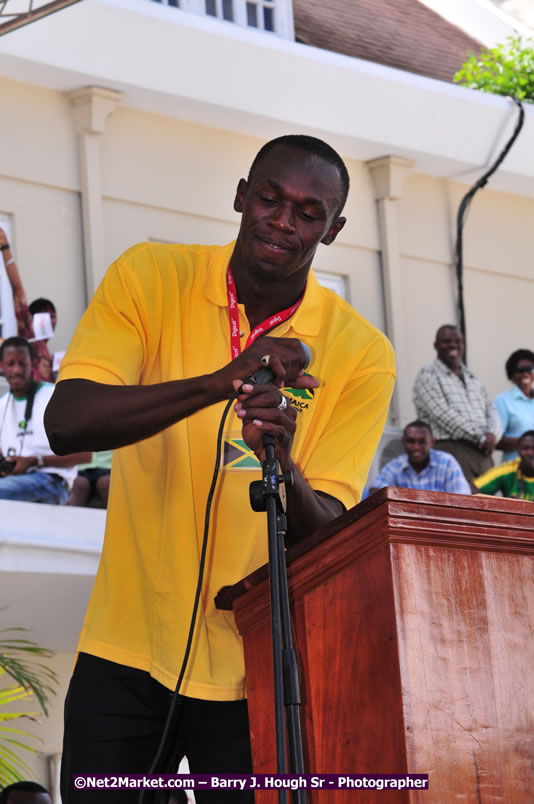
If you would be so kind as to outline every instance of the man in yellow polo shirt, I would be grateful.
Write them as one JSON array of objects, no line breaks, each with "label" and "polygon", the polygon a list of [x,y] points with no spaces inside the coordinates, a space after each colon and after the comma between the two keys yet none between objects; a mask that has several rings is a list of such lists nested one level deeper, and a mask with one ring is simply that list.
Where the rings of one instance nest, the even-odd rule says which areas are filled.
[{"label": "man in yellow polo shirt", "polygon": [[[46,419],[49,440],[56,451],[115,449],[102,560],[79,642],[80,652],[67,698],[62,791],[64,804],[89,800],[91,794],[72,790],[72,775],[85,772],[146,772],[152,764],[183,658],[197,580],[206,503],[215,458],[217,429],[226,400],[244,383],[224,430],[223,465],[213,504],[202,596],[192,649],[180,692],[180,709],[171,730],[164,766],[174,769],[181,754],[187,755],[192,773],[248,772],[251,768],[242,645],[231,613],[216,610],[213,599],[221,587],[234,583],[267,561],[265,517],[250,510],[247,491],[251,480],[260,479],[264,432],[273,436],[282,470],[293,470],[296,484],[288,490],[288,541],[302,539],[358,502],[385,421],[394,380],[394,356],[388,340],[334,293],[319,286],[310,268],[318,244],[331,245],[346,221],[341,215],[350,183],[344,162],[326,143],[311,137],[287,136],[267,143],[254,160],[248,178],[238,182],[233,208],[242,215],[237,241],[224,247],[145,243],[132,247],[111,266],[80,323],[65,358]],[[252,793],[217,790],[216,802],[253,801]],[[275,380],[256,385],[246,380],[268,362]],[[110,802],[136,801],[131,792],[116,790]],[[310,373],[304,373],[306,358],[301,341],[311,350]],[[199,793],[198,804],[211,800],[209,792]]]}]

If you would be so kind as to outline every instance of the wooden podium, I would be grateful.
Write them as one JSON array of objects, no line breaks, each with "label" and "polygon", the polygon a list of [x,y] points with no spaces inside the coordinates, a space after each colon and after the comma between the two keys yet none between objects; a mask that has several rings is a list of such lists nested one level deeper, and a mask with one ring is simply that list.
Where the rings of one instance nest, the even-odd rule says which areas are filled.
[{"label": "wooden podium", "polygon": [[[534,503],[482,496],[469,497],[387,487],[288,552],[288,573],[296,649],[299,657],[303,701],[302,715],[307,773],[429,773],[428,791],[308,791],[308,802],[430,802],[442,804],[464,801],[516,804],[534,802]],[[228,591],[244,643],[254,768],[259,773],[275,772],[272,660],[267,567],[263,567]],[[276,792],[256,792],[257,804],[277,802]]]}]

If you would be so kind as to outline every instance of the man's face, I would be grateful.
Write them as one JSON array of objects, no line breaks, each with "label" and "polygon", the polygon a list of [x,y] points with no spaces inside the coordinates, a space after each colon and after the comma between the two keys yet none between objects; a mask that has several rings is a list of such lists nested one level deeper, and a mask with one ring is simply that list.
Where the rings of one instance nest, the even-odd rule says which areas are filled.
[{"label": "man's face", "polygon": [[534,437],[528,436],[521,440],[518,447],[518,451],[520,458],[520,470],[526,475],[530,477],[534,477]]},{"label": "man's face", "polygon": [[338,216],[337,212],[341,205],[342,193],[341,180],[337,168],[323,159],[296,148],[282,145],[274,147],[255,167],[248,183],[243,178],[239,182],[233,208],[242,214],[242,218],[236,250],[251,272],[257,277],[274,281],[308,269],[319,243],[330,244],[344,225],[345,219]]},{"label": "man's face", "polygon": [[12,392],[16,396],[24,396],[28,390],[31,381],[32,373],[32,364],[30,354],[27,348],[9,347],[4,349],[2,363],[1,363],[3,372]]},{"label": "man's face", "polygon": [[458,329],[452,328],[443,328],[438,331],[434,345],[439,359],[449,367],[457,366],[460,362],[462,358],[464,350],[464,342],[462,334]]},{"label": "man's face", "polygon": [[427,461],[429,456],[429,452],[434,443],[434,439],[427,428],[417,427],[408,427],[404,435],[402,440],[404,448],[408,456],[409,462],[414,466],[424,465]]}]

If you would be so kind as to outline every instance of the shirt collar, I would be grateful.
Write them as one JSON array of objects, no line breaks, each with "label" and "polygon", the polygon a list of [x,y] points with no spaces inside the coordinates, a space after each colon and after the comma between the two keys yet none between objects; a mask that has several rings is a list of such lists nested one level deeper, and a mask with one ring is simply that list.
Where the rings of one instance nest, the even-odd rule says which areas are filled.
[{"label": "shirt collar", "polygon": [[227,295],[226,274],[229,262],[235,246],[235,241],[234,241],[214,251],[209,261],[204,284],[204,292],[206,297],[212,302],[222,307],[227,307],[228,303]]},{"label": "shirt collar", "polygon": [[[511,390],[512,390],[512,395],[514,399],[526,400],[529,401],[529,398],[522,391],[518,386],[514,384]],[[530,397],[531,400],[533,398],[531,397]]]},{"label": "shirt collar", "polygon": [[[450,369],[445,363],[438,358],[434,358],[433,365],[439,369],[443,373],[455,377],[459,379],[457,374]],[[463,374],[472,378],[474,378],[474,376],[463,362],[461,362],[460,366]]]},{"label": "shirt collar", "polygon": [[420,475],[427,469],[435,464],[436,458],[436,451],[431,449],[429,452],[429,461],[422,471],[417,473],[416,471],[410,463],[407,453],[400,456],[403,460],[401,466],[401,471],[406,471],[410,469]]},{"label": "shirt collar", "polygon": [[[321,315],[323,300],[323,289],[310,268],[305,289],[304,299],[296,312],[287,322],[287,329],[291,328],[297,333],[305,335],[317,335],[320,327]],[[235,241],[232,242],[216,250],[210,259],[204,285],[204,291],[207,298],[219,306],[228,307],[226,277],[226,273],[235,245]]]},{"label": "shirt collar", "polygon": [[316,278],[312,269],[309,270],[305,291],[304,298],[296,312],[289,321],[291,328],[297,333],[310,336],[319,334],[323,301],[323,289]]},{"label": "shirt collar", "polygon": [[404,453],[399,456],[400,466],[400,470],[403,472],[409,471],[411,468],[413,471],[413,468],[409,462],[407,453]]}]

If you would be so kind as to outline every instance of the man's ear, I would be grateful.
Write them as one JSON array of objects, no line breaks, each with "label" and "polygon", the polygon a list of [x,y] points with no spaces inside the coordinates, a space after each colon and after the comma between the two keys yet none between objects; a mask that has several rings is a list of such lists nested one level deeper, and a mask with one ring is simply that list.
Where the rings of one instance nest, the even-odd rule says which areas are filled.
[{"label": "man's ear", "polygon": [[234,209],[236,212],[243,213],[243,206],[244,198],[246,194],[248,187],[247,181],[243,178],[239,180],[237,187],[234,202]]},{"label": "man's ear", "polygon": [[327,233],[320,242],[326,245],[333,243],[339,233],[344,226],[346,222],[346,217],[339,217],[334,220],[329,229]]}]

